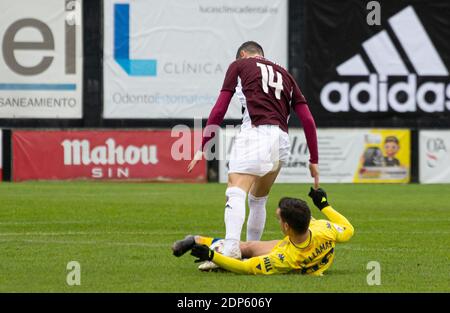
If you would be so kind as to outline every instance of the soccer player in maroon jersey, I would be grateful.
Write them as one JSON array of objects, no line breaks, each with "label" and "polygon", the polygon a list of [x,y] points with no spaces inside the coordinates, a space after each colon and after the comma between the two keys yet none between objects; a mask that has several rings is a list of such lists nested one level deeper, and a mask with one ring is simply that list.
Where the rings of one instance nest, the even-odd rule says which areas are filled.
[{"label": "soccer player in maroon jersey", "polygon": [[[242,257],[239,248],[242,228],[246,217],[246,198],[248,193],[249,214],[247,225],[247,241],[260,240],[265,225],[266,215],[266,204],[269,192],[282,166],[288,162],[290,151],[290,144],[288,134],[288,119],[292,108],[300,119],[303,126],[310,154],[309,170],[314,180],[315,190],[319,183],[317,137],[315,123],[304,97],[291,74],[281,66],[265,58],[262,47],[257,42],[249,41],[242,44],[237,51],[236,59],[228,68],[220,94],[209,116],[206,127],[213,125],[219,126],[223,121],[233,94],[236,94],[242,104],[243,122],[239,133],[236,137],[229,162],[228,185],[226,192],[225,222],[226,230],[224,249],[224,255],[236,258]],[[203,150],[206,144],[214,135],[208,136],[204,131],[201,149],[195,155],[188,167],[189,172],[203,156]],[[214,263],[200,265],[200,269],[208,270],[214,267]]]}]

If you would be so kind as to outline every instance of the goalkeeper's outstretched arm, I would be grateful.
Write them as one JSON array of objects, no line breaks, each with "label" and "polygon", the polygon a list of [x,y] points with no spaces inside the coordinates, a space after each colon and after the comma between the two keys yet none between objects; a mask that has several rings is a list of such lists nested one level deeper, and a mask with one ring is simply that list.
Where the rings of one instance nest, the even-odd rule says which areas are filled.
[{"label": "goalkeeper's outstretched arm", "polygon": [[228,271],[239,274],[269,275],[271,274],[287,272],[290,268],[272,268],[270,261],[270,255],[268,255],[253,257],[244,261],[225,256],[219,253],[216,253],[208,248],[208,246],[204,245],[195,244],[190,254],[200,259],[196,261],[211,261],[220,267]]},{"label": "goalkeeper's outstretched arm", "polygon": [[215,264],[228,271],[240,274],[256,274],[252,269],[252,265],[259,258],[255,257],[251,258],[244,261],[228,257],[218,253],[215,253],[212,260]]},{"label": "goalkeeper's outstretched arm", "polygon": [[348,220],[341,214],[334,209],[329,205],[328,206],[322,209],[322,211],[330,221],[342,227],[343,231],[341,232],[337,232],[336,235],[336,242],[345,242],[349,240],[353,236],[354,232],[354,228]]},{"label": "goalkeeper's outstretched arm", "polygon": [[341,214],[331,207],[331,206],[328,202],[326,192],[320,188],[316,190],[311,188],[309,195],[312,199],[317,208],[323,212],[330,222],[337,224],[343,231],[336,231],[336,242],[344,242],[349,240],[353,236],[354,232],[354,228],[350,222]]}]

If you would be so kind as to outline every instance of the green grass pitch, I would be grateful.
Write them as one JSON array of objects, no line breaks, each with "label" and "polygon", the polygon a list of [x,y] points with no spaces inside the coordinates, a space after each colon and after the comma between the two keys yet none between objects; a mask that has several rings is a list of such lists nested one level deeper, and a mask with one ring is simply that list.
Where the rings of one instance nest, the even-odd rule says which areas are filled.
[{"label": "green grass pitch", "polygon": [[[381,185],[323,184],[332,205],[349,219],[355,227],[355,235],[349,243],[338,245],[334,264],[324,277],[310,277],[298,275],[283,275],[267,277],[238,275],[230,273],[203,273],[198,271],[189,254],[179,258],[172,256],[170,247],[172,242],[189,234],[201,234],[221,237],[224,233],[223,213],[225,185],[211,184],[101,183],[97,182],[34,182],[30,183],[0,183],[0,292],[295,292],[450,292],[450,185]],[[305,197],[310,186],[302,184],[278,184],[273,187],[268,204],[267,223],[263,239],[281,239],[282,235],[275,217],[275,210],[278,199],[283,196]],[[78,261],[81,266],[81,286],[68,286],[66,281],[68,261]],[[381,286],[368,286],[366,278],[369,273],[366,267],[371,260],[381,264]],[[323,217],[318,210],[312,209],[315,218]]]}]

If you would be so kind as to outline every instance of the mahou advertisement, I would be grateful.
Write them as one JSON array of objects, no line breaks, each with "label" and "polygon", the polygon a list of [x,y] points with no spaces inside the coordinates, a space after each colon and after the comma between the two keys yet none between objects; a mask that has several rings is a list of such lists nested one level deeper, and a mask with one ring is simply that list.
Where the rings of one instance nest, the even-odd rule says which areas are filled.
[{"label": "mahou advertisement", "polygon": [[14,131],[12,136],[13,154],[13,181],[36,180],[92,179],[107,180],[123,180],[196,181],[201,182],[206,181],[206,163],[204,159],[191,173],[187,173],[191,146],[195,136],[194,132],[172,135],[171,131]]}]

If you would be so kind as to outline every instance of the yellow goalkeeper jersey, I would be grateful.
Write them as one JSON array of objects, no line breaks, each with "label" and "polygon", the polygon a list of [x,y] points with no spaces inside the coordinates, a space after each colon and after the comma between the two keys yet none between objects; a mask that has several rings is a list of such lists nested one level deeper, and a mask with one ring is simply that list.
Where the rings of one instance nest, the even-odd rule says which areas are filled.
[{"label": "yellow goalkeeper jersey", "polygon": [[309,228],[309,239],[299,245],[294,244],[287,236],[276,245],[269,254],[261,256],[253,257],[244,261],[234,259],[215,253],[212,261],[221,267],[232,272],[244,274],[261,274],[265,275],[289,273],[297,273],[315,275],[320,275],[331,266],[334,259],[336,243],[348,241],[353,235],[354,231],[353,227],[347,219],[336,211],[330,205],[322,210],[329,220],[318,220],[312,219]]}]

